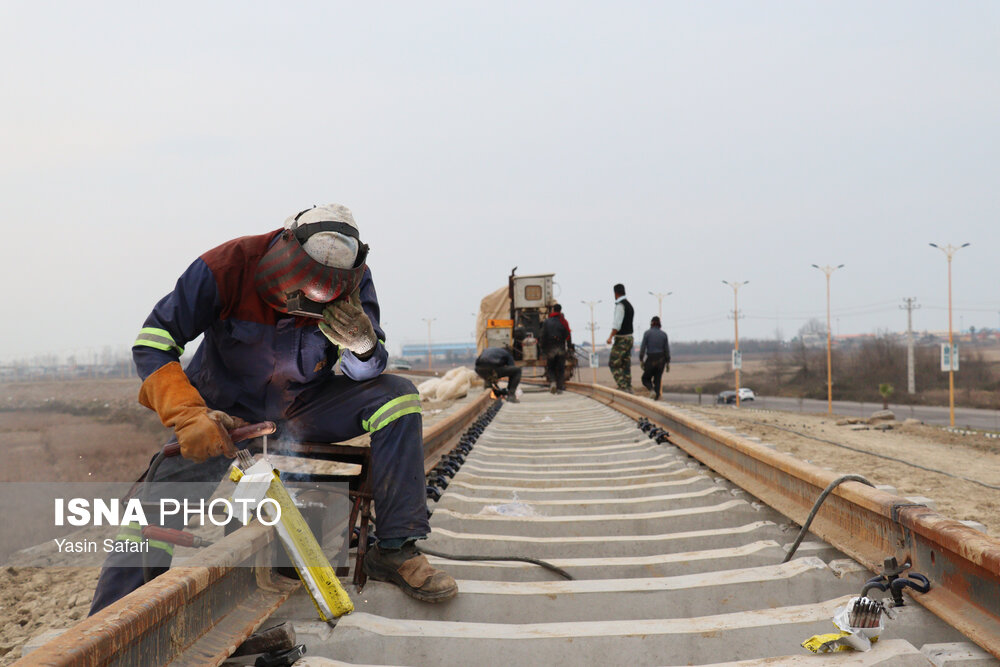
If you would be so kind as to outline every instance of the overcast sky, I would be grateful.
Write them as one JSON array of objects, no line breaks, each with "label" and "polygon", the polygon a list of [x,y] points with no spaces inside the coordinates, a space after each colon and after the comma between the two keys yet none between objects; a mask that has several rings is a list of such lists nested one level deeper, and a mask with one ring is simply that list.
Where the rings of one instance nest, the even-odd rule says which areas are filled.
[{"label": "overcast sky", "polygon": [[834,330],[846,334],[905,328],[902,297],[918,298],[917,329],[947,328],[947,263],[928,243],[972,243],[954,258],[955,326],[1000,326],[998,223],[1000,200],[1000,2],[423,2],[409,3],[259,2],[7,2],[0,3],[0,213],[6,240],[0,250],[0,359],[129,347],[149,310],[197,255],[233,237],[276,229],[288,215],[313,204],[337,202],[352,208],[367,243],[390,346],[425,340],[429,316],[435,341],[470,341],[479,299],[505,282],[507,274],[555,272],[561,300],[578,339],[585,338],[589,312],[581,300],[597,300],[598,339],[609,331],[613,283],[624,282],[642,325],[658,306],[649,292],[674,292],[663,303],[664,325],[674,340],[731,338],[732,291],[720,281],[751,281],[740,291],[741,337],[793,336],[810,316],[825,318],[825,276],[809,265],[846,264],[833,275]]}]

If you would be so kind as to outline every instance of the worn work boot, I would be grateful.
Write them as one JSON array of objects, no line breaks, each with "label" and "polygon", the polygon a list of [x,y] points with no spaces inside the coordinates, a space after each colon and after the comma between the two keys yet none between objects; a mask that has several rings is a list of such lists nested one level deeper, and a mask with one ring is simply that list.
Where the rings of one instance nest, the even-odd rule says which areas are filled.
[{"label": "worn work boot", "polygon": [[557,384],[555,381],[551,381],[553,382],[550,382],[550,388],[549,386],[550,393],[554,394],[557,392],[558,386],[557,388]]},{"label": "worn work boot", "polygon": [[438,602],[450,599],[456,596],[458,589],[456,582],[450,575],[431,566],[411,541],[399,549],[381,549],[377,544],[366,552],[364,563],[364,570],[371,578],[396,584],[409,596],[424,602]]}]

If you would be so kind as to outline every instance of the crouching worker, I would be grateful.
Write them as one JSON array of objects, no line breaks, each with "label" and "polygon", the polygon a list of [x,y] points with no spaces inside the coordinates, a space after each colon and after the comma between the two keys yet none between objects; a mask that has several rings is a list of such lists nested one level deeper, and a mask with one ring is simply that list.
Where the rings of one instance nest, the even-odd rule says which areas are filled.
[{"label": "crouching worker", "polygon": [[[455,597],[458,588],[453,577],[430,566],[415,544],[431,532],[426,509],[420,398],[409,380],[383,373],[388,357],[379,323],[380,307],[367,261],[368,246],[360,242],[358,228],[349,209],[333,204],[304,210],[285,221],[285,228],[232,240],[203,254],[181,275],[173,291],[158,302],[147,319],[133,347],[134,361],[143,380],[138,401],[156,412],[165,426],[174,428],[183,456],[163,459],[155,481],[220,481],[236,451],[226,431],[241,422],[276,421],[279,436],[300,441],[339,442],[370,432],[377,544],[367,552],[364,567],[369,577],[394,583],[413,598],[433,602]],[[144,571],[131,560],[112,553],[101,570],[90,613],[94,614],[142,585]],[[157,576],[171,565],[170,545],[150,544],[148,562]],[[185,344],[203,333],[204,339],[185,371],[178,362]],[[290,311],[299,296],[298,306],[322,314],[312,318]],[[332,371],[339,359],[340,373]],[[118,539],[136,539],[124,533]]]},{"label": "crouching worker", "polygon": [[485,349],[475,362],[475,372],[483,379],[487,386],[492,388],[499,395],[500,390],[497,384],[500,378],[508,378],[506,401],[517,404],[516,390],[521,378],[522,372],[521,368],[516,366],[513,356],[507,347],[494,347]]}]

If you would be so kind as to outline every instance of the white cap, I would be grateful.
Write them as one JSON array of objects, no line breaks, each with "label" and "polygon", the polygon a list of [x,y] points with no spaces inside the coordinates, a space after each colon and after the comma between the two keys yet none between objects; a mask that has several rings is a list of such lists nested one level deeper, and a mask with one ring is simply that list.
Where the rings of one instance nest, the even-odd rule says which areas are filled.
[{"label": "white cap", "polygon": [[[345,269],[352,268],[357,258],[359,243],[357,239],[335,232],[326,231],[312,234],[302,246],[306,253],[316,261],[326,266]],[[289,217],[285,222],[285,229],[303,228],[315,222],[330,221],[344,223],[358,230],[351,211],[345,206],[337,204],[328,204],[310,209],[299,215]]]}]

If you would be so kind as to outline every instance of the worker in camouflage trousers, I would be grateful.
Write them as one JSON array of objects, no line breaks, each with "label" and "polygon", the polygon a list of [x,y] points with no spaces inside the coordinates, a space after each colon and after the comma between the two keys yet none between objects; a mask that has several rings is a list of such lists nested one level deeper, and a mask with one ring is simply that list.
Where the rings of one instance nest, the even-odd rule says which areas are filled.
[{"label": "worker in camouflage trousers", "polygon": [[[164,425],[174,429],[182,456],[162,459],[155,482],[206,482],[210,490],[224,476],[237,451],[227,431],[247,422],[276,421],[278,454],[282,441],[342,442],[367,433],[370,437],[377,543],[365,553],[364,570],[373,578],[392,582],[416,600],[435,602],[456,596],[455,579],[430,565],[414,543],[430,534],[425,492],[420,399],[411,381],[384,372],[388,356],[376,292],[367,262],[368,246],[361,242],[351,210],[332,204],[308,209],[288,218],[283,228],[235,239],[202,254],[180,277],[173,290],[155,305],[133,345],[133,355],[142,383],[138,402],[156,412]],[[148,575],[157,576],[170,568],[173,545],[150,540],[145,569],[116,553],[109,556],[100,575],[91,608],[92,615],[141,586]],[[204,338],[186,369],[180,363],[183,347],[203,333]],[[142,540],[139,525],[123,526],[117,538],[121,542]]]},{"label": "worker in camouflage trousers", "polygon": [[623,284],[617,284],[613,287],[615,299],[615,309],[611,333],[606,342],[612,345],[609,364],[613,377],[619,390],[632,393],[631,376],[631,359],[633,344],[633,326],[634,310],[625,296],[625,289]]}]

